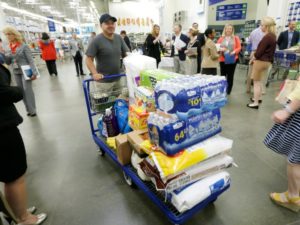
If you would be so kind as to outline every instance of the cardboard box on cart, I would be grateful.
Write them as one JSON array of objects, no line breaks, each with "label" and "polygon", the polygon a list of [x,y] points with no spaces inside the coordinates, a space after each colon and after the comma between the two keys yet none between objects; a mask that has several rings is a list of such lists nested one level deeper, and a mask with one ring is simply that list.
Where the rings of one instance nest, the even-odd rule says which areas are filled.
[{"label": "cardboard box on cart", "polygon": [[141,145],[146,139],[150,139],[149,138],[148,130],[146,129],[142,129],[144,130],[138,130],[128,133],[128,140],[131,146],[136,153],[141,156],[145,155],[145,153],[142,149]]},{"label": "cardboard box on cart", "polygon": [[124,135],[118,135],[116,138],[117,156],[118,160],[122,165],[126,165],[131,163],[132,148],[131,147],[128,141],[128,137],[127,134],[122,134]]}]

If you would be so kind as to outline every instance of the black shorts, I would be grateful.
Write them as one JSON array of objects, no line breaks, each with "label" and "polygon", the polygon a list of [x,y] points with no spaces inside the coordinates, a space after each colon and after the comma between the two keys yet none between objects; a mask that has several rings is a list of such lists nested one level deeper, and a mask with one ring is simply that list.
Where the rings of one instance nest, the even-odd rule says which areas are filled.
[{"label": "black shorts", "polygon": [[13,128],[8,128],[4,130],[0,131],[0,182],[8,183],[12,182],[16,180],[20,177],[26,173],[27,167],[26,154],[24,145],[23,140],[17,127],[11,127]]}]

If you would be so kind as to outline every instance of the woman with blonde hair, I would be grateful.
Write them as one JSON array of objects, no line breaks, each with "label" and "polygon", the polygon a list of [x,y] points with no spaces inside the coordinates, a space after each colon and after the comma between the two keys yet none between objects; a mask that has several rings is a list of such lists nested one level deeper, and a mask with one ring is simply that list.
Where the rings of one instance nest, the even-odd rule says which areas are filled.
[{"label": "woman with blonde hair", "polygon": [[[7,27],[2,30],[9,42],[10,52],[6,53],[5,56],[7,64],[12,64],[12,71],[15,76],[15,80],[17,84],[17,86],[21,88],[24,94],[24,98],[23,100],[27,111],[27,115],[32,117],[36,116],[36,109],[35,98],[34,93],[32,87],[32,81],[36,79],[38,72],[33,59],[31,51],[28,45],[24,43],[22,35],[15,28],[11,27]],[[26,80],[23,74],[21,66],[29,65],[33,73],[30,80]]]},{"label": "woman with blonde hair", "polygon": [[230,95],[232,90],[234,79],[234,75],[239,53],[241,50],[241,43],[239,37],[234,34],[234,29],[233,25],[229,24],[226,24],[224,28],[222,36],[221,36],[217,42],[220,46],[220,55],[219,59],[221,72],[221,75],[226,77],[228,83],[227,94]]},{"label": "woman with blonde hair", "polygon": [[185,50],[188,60],[187,61],[187,73],[188,75],[192,75],[197,74],[198,65],[198,61],[197,56],[202,53],[201,52],[200,43],[198,39],[197,39],[199,32],[198,30],[194,28],[190,28],[188,34],[189,39],[190,37],[190,41],[187,47],[187,50]]},{"label": "woman with blonde hair", "polygon": [[160,39],[161,38],[160,33],[160,29],[159,25],[154,24],[152,31],[147,37],[145,42],[147,50],[147,54],[148,56],[156,59],[157,64],[157,68],[161,60],[161,53],[163,49],[163,46]]},{"label": "woman with blonde hair", "polygon": [[253,79],[254,83],[254,98],[249,99],[254,103],[247,104],[247,107],[255,109],[259,109],[259,103],[261,103],[262,91],[262,82],[263,78],[267,71],[273,61],[274,56],[276,48],[276,34],[275,36],[276,28],[276,24],[273,18],[269,17],[264,17],[261,22],[261,29],[265,34],[263,38],[260,42],[255,53],[253,58],[250,62],[253,66],[251,78]]}]

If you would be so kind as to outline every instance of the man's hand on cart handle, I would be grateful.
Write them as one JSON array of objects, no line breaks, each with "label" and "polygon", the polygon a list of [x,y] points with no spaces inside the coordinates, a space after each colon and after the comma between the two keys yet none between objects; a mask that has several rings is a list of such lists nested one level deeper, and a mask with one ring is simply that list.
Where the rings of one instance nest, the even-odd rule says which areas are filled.
[{"label": "man's hand on cart handle", "polygon": [[92,75],[94,80],[97,81],[98,81],[104,78],[105,77],[101,74],[97,73],[98,74],[94,74]]}]

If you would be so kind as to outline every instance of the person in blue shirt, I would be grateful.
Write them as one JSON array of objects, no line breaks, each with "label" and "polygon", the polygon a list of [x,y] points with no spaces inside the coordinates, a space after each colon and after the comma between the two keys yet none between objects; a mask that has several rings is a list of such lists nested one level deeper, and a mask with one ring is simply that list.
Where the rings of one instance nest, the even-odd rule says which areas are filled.
[{"label": "person in blue shirt", "polygon": [[299,32],[297,31],[296,30],[296,21],[290,21],[288,26],[288,30],[281,32],[278,38],[277,43],[280,51],[281,50],[287,49],[294,46],[298,44],[300,36]]}]

